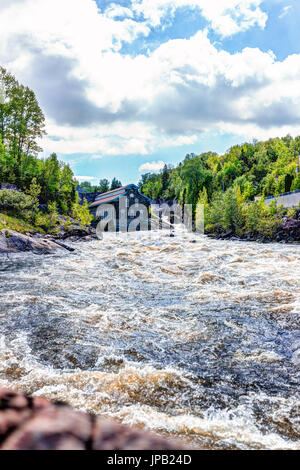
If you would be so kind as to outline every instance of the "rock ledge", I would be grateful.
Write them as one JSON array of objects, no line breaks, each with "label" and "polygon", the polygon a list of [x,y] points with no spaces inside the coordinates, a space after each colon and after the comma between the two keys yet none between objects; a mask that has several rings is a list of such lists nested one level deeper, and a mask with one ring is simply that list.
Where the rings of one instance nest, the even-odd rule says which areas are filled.
[{"label": "rock ledge", "polygon": [[11,230],[4,229],[0,231],[0,254],[31,252],[38,254],[48,254],[53,252],[59,249],[65,249],[69,251],[75,251],[74,249],[69,247],[63,243],[59,241],[54,240],[51,238],[41,237],[37,237],[30,235],[26,235],[15,232]]}]

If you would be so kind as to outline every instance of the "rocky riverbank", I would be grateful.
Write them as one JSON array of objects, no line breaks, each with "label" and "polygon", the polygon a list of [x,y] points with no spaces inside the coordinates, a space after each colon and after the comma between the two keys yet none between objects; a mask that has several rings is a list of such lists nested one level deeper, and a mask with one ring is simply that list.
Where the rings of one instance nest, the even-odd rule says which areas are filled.
[{"label": "rocky riverbank", "polygon": [[[75,248],[68,246],[65,242],[72,242],[83,241],[87,242],[98,238],[96,234],[96,229],[91,226],[82,227],[73,219],[67,229],[65,223],[67,218],[59,215],[60,224],[52,234],[43,234],[40,232],[19,233],[18,231],[7,228],[0,230],[0,256],[3,254],[17,253],[32,252],[36,254],[49,254],[60,249],[70,251],[75,251]],[[169,230],[175,228],[169,223],[161,220],[154,215],[152,218],[152,230],[157,230],[162,229]]]},{"label": "rocky riverbank", "polygon": [[37,254],[49,254],[58,250],[66,250],[72,252],[76,250],[72,247],[68,246],[65,242],[66,239],[72,242],[81,240],[88,241],[97,238],[95,229],[91,227],[84,228],[74,224],[67,230],[61,229],[58,233],[51,235],[43,235],[40,233],[30,233],[24,234],[8,229],[2,229],[0,232],[0,255],[5,254],[31,252]]},{"label": "rocky riverbank", "polygon": [[280,225],[276,229],[273,233],[245,232],[238,234],[233,230],[224,231],[220,226],[215,227],[214,231],[206,233],[208,237],[223,240],[234,240],[253,241],[263,243],[277,242],[282,243],[291,243],[300,244],[300,210],[296,212],[295,218],[283,217]]},{"label": "rocky riverbank", "polygon": [[[75,247],[71,247],[65,242],[90,241],[97,238],[95,227],[82,227],[74,222],[67,230],[62,225],[56,233],[44,235],[40,233],[19,233],[13,230],[7,229],[0,230],[0,254],[20,253],[29,252],[37,254],[49,254],[58,250],[75,251]],[[275,242],[300,244],[300,210],[296,212],[295,218],[283,217],[282,222],[273,233],[266,234],[257,232],[249,232],[237,233],[233,230],[225,230],[220,226],[215,227],[214,230],[206,233],[209,238],[224,240],[234,240],[251,241],[263,243],[268,243]],[[157,229],[162,228],[166,229],[173,228],[170,224],[159,225],[154,217],[152,228]]]}]

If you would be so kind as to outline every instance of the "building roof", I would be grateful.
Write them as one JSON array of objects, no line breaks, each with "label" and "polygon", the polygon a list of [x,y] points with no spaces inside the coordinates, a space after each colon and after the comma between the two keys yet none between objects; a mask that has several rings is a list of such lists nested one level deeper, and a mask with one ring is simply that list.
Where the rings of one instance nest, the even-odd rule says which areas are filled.
[{"label": "building roof", "polygon": [[138,190],[138,186],[137,186],[133,184],[128,184],[128,185],[120,187],[110,191],[97,195],[95,201],[89,206],[91,207],[95,207],[101,204],[116,201],[122,196],[126,195],[126,189],[128,189],[132,188]]},{"label": "building roof", "polygon": [[120,191],[119,193],[110,195],[109,196],[106,192],[106,197],[103,197],[100,199],[95,200],[90,206],[90,207],[94,207],[102,204],[112,202],[118,200],[119,198],[120,197],[126,194],[126,192],[124,191]]}]

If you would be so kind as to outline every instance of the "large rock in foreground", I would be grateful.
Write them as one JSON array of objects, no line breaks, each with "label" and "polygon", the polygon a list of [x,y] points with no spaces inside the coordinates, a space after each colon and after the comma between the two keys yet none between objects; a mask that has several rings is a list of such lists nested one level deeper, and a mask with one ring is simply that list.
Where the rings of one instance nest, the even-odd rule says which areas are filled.
[{"label": "large rock in foreground", "polygon": [[39,254],[48,254],[59,249],[66,249],[70,251],[74,251],[74,249],[68,247],[62,243],[51,239],[43,238],[38,238],[28,235],[21,234],[7,229],[0,230],[0,253],[14,253],[31,252]]},{"label": "large rock in foreground", "polygon": [[7,389],[0,389],[0,450],[147,450],[185,449],[179,443],[138,430],[80,412],[76,411],[65,405],[52,403],[43,398],[37,397],[30,398],[20,393],[14,393]]}]

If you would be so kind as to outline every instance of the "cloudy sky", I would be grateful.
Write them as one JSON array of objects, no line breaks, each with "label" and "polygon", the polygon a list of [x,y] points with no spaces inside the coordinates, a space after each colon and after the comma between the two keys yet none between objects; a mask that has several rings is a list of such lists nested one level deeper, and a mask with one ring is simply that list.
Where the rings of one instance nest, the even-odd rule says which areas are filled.
[{"label": "cloudy sky", "polygon": [[142,172],[160,169],[165,162],[174,164],[183,159],[186,153],[210,150],[222,153],[233,144],[251,140],[300,133],[300,1],[295,0],[122,0],[118,2],[107,0],[0,0],[0,64],[16,75],[17,79],[34,90],[46,115],[48,136],[43,139],[44,156],[55,151],[63,161],[69,162],[77,176],[97,183],[99,178],[116,176],[124,183],[137,182]]}]

